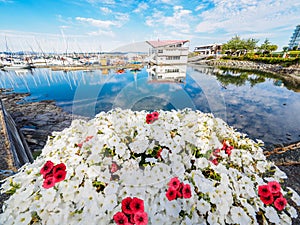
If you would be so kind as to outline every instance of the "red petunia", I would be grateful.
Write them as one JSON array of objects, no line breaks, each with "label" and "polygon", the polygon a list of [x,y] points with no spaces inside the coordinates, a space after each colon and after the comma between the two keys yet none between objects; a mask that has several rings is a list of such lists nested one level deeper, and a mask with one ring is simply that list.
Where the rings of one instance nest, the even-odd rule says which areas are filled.
[{"label": "red petunia", "polygon": [[156,120],[158,119],[159,115],[159,113],[155,111],[156,112],[152,112],[153,119]]},{"label": "red petunia", "polygon": [[220,155],[220,149],[215,149],[213,152],[213,154],[215,157],[219,157]]},{"label": "red petunia", "polygon": [[287,203],[287,201],[284,197],[280,197],[278,198],[274,201],[274,205],[276,209],[281,211],[282,210],[284,209]]},{"label": "red petunia", "polygon": [[118,165],[117,164],[113,162],[111,165],[110,170],[111,173],[116,173],[114,172],[118,171]]},{"label": "red petunia", "polygon": [[182,192],[183,198],[191,198],[192,193],[191,192],[191,188],[189,184],[185,184],[182,189]]},{"label": "red petunia", "polygon": [[180,179],[179,181],[178,177],[173,177],[175,178],[172,178],[168,184],[169,187],[172,187],[177,190],[179,188],[180,184]]},{"label": "red petunia", "polygon": [[231,154],[231,148],[226,148],[225,152],[229,157]]},{"label": "red petunia", "polygon": [[268,185],[272,194],[275,194],[280,192],[281,188],[280,184],[276,181],[271,181],[266,185]]},{"label": "red petunia", "polygon": [[133,214],[137,213],[138,212],[143,212],[144,210],[144,201],[138,198],[134,197],[130,203],[130,209],[131,209]]},{"label": "red petunia", "polygon": [[113,217],[113,219],[117,224],[118,225],[128,224],[128,219],[126,215],[122,212],[117,212]]},{"label": "red petunia", "polygon": [[175,199],[176,199],[177,195],[177,190],[173,187],[169,187],[166,193],[166,196],[169,201],[171,201]]},{"label": "red petunia", "polygon": [[261,194],[260,198],[263,203],[267,205],[271,205],[274,201],[274,198],[272,194],[271,193],[268,195],[264,195],[262,196]]},{"label": "red petunia", "polygon": [[210,160],[214,165],[218,165],[219,163],[217,158],[213,158],[215,159]]},{"label": "red petunia", "polygon": [[138,212],[134,214],[134,221],[136,225],[146,225],[148,222],[148,216],[146,212]]},{"label": "red petunia", "polygon": [[65,171],[66,169],[66,167],[64,163],[62,163],[55,165],[53,168],[53,174],[57,173],[59,171]]},{"label": "red petunia", "polygon": [[260,185],[258,188],[258,195],[260,196],[264,196],[262,197],[268,196],[272,193],[269,185]]},{"label": "red petunia", "polygon": [[148,120],[152,121],[154,119],[152,114],[147,114],[146,116],[146,120]]},{"label": "red petunia", "polygon": [[122,201],[122,207],[121,207],[123,212],[127,214],[131,214],[133,213],[131,208],[130,205],[131,201],[132,203],[132,198],[130,197],[126,197],[128,198],[124,198]]},{"label": "red petunia", "polygon": [[53,187],[55,184],[55,180],[53,176],[51,176],[47,177],[46,179],[44,179],[42,187],[46,189]]},{"label": "red petunia", "polygon": [[49,173],[50,173],[54,166],[54,163],[51,161],[47,161],[41,169],[40,172],[40,174],[45,175]]},{"label": "red petunia", "polygon": [[66,176],[66,173],[68,173],[64,170],[58,170],[57,172],[53,174],[54,181],[56,182],[56,183],[64,180]]},{"label": "red petunia", "polygon": [[93,136],[87,136],[85,140],[85,142],[87,142],[93,138]]}]

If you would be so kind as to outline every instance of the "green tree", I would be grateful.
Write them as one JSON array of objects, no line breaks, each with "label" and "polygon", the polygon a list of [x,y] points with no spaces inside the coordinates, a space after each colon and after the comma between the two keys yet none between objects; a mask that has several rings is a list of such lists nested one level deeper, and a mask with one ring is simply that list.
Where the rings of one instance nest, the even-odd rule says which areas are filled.
[{"label": "green tree", "polygon": [[242,39],[237,35],[234,37],[222,46],[222,48],[223,52],[228,53],[231,55],[233,55],[235,54],[239,56],[243,54],[243,55],[250,51],[253,51],[256,47],[258,40],[257,40],[250,38],[246,40],[244,39]]},{"label": "green tree", "polygon": [[266,38],[264,42],[259,48],[259,53],[260,51],[263,55],[267,54],[271,54],[270,53],[277,50],[278,46],[276,45],[271,44],[271,42]]}]

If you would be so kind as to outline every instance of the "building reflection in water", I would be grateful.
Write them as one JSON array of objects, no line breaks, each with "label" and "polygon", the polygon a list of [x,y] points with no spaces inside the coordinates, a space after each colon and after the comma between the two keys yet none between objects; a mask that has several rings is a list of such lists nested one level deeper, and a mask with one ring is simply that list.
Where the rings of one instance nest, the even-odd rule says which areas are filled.
[{"label": "building reflection in water", "polygon": [[187,66],[186,64],[174,65],[158,65],[150,66],[147,68],[148,76],[148,82],[151,83],[181,83],[185,84],[186,80],[186,74]]}]

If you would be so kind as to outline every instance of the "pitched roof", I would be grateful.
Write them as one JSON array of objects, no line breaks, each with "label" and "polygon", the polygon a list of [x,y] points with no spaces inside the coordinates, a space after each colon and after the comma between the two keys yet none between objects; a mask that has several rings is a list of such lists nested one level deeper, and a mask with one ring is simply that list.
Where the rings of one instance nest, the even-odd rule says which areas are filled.
[{"label": "pitched roof", "polygon": [[174,44],[180,44],[180,43],[184,44],[190,41],[188,40],[164,40],[160,41],[162,40],[158,40],[156,41],[145,41],[149,44],[154,48],[166,46]]}]

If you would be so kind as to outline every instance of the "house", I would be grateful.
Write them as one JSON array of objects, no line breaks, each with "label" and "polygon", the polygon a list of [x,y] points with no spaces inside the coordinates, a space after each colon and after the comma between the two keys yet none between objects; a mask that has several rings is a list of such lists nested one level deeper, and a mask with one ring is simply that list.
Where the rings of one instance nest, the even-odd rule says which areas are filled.
[{"label": "house", "polygon": [[189,40],[158,40],[156,41],[146,41],[151,47],[149,50],[149,54],[148,63],[151,65],[165,65],[182,64],[186,64],[187,62],[189,50]]},{"label": "house", "polygon": [[194,49],[194,53],[196,53],[200,55],[208,55],[206,56],[215,55],[220,55],[222,50],[222,44],[210,44],[206,45],[196,46]]}]

